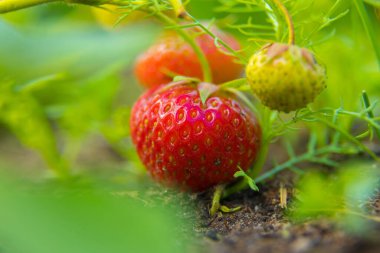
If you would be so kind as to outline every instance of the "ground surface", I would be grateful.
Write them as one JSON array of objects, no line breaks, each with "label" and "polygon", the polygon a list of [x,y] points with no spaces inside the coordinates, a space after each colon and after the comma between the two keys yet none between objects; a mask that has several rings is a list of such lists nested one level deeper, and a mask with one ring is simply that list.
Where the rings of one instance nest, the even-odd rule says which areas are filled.
[{"label": "ground surface", "polygon": [[[207,213],[207,202],[200,201],[200,210],[202,210],[202,224],[196,229],[198,233],[204,233],[203,239],[206,246],[203,252],[227,253],[231,252],[238,253],[253,253],[290,252],[294,253],[309,252],[327,252],[332,253],[339,252],[360,252],[370,253],[380,252],[380,224],[374,226],[374,228],[366,234],[358,235],[351,235],[347,233],[336,224],[325,220],[311,222],[307,222],[302,224],[291,224],[284,214],[286,210],[280,207],[279,193],[280,183],[275,179],[264,187],[261,187],[261,192],[257,193],[250,191],[246,191],[235,195],[222,203],[228,206],[242,206],[242,210],[234,213],[219,215],[211,219]],[[380,191],[370,204],[373,215],[380,216]]]},{"label": "ground surface", "polygon": [[[213,217],[208,214],[210,199],[210,194],[205,193],[198,196],[191,196],[191,202],[196,205],[194,210],[193,206],[181,214],[188,221],[194,225],[192,231],[185,231],[195,234],[197,245],[191,247],[191,253],[258,253],[285,252],[300,253],[304,252],[345,253],[357,252],[364,253],[371,253],[380,252],[380,224],[374,224],[373,229],[364,234],[356,235],[348,234],[336,224],[325,220],[296,224],[292,224],[287,218],[286,213],[287,209],[281,207],[279,189],[282,184],[288,189],[288,203],[292,201],[293,176],[289,173],[283,173],[270,182],[260,186],[260,193],[247,190],[223,200],[223,204],[229,207],[242,206],[241,210],[233,213],[225,214],[219,214]],[[0,161],[16,164],[27,169],[23,173],[34,176],[43,174],[41,169],[44,163],[32,152],[21,147],[14,138],[0,138]],[[97,150],[87,150],[81,155],[79,160],[93,169],[95,163],[113,160],[114,165],[120,164],[120,158],[113,154],[104,142],[95,141],[91,146]],[[188,201],[184,199],[184,203],[178,203],[166,194],[162,195],[163,189],[159,188],[149,193],[168,203],[173,202],[177,205],[187,205]],[[371,214],[380,217],[380,189],[376,196],[369,204]],[[125,195],[124,191],[118,193]]]}]

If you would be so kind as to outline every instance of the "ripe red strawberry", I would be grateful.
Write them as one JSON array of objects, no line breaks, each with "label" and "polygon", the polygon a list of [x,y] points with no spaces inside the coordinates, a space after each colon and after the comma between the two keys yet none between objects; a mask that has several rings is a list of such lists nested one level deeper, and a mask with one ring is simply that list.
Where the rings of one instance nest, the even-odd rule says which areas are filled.
[{"label": "ripe red strawberry", "polygon": [[155,180],[173,186],[194,191],[204,190],[214,185],[231,181],[239,166],[244,170],[248,169],[253,162],[257,154],[261,138],[261,130],[253,114],[235,98],[218,91],[212,94],[203,105],[196,85],[186,84],[179,84],[169,87],[152,89],[139,98],[132,110],[130,123],[132,139],[137,148],[139,156]]},{"label": "ripe red strawberry", "polygon": [[[135,74],[140,83],[149,88],[171,82],[174,75],[180,75],[198,78],[202,81],[202,69],[198,59],[194,51],[189,44],[184,41],[181,37],[173,33],[168,33],[155,44],[151,47],[137,59],[135,67]],[[213,38],[206,34],[195,33],[195,30],[189,30],[194,34],[196,42],[200,47],[208,60],[212,74],[213,82],[217,84],[229,81],[237,78],[242,73],[243,65],[236,63],[236,59],[232,56],[226,54],[223,49],[216,46]],[[239,44],[233,37],[222,32],[214,28],[213,32],[222,40],[235,50],[240,50]]]}]

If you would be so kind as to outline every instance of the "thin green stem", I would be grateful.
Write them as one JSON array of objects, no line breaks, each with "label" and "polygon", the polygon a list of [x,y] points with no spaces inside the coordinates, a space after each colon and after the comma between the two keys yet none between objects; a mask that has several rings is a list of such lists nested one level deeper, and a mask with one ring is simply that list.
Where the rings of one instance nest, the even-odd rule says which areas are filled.
[{"label": "thin green stem", "polygon": [[[177,29],[179,30],[176,30],[181,37],[191,46],[198,58],[200,62],[203,72],[203,81],[212,83],[212,79],[211,70],[208,62],[203,52],[190,35],[183,30],[181,29]],[[177,25],[177,23],[169,17],[162,13],[158,12],[154,14],[162,21],[168,25],[173,26]]]},{"label": "thin green stem", "polygon": [[337,152],[336,147],[330,146],[326,146],[328,147],[321,148],[311,153],[309,152],[303,154],[303,155],[296,157],[294,157],[284,163],[281,164],[272,169],[256,178],[255,179],[255,183],[259,183],[264,181],[285,169],[290,168],[299,163],[308,161],[312,160],[316,160],[314,161],[317,162],[317,160],[313,159],[314,157],[332,153]]},{"label": "thin green stem", "polygon": [[263,138],[260,151],[259,152],[257,160],[252,170],[249,171],[248,175],[253,178],[257,177],[262,171],[262,170],[267,159],[267,157],[269,150],[270,145],[273,139],[273,137],[272,133],[274,124],[274,120],[277,115],[277,112],[274,112],[266,108],[259,119],[261,127],[262,126],[263,126],[262,131]]},{"label": "thin green stem", "polygon": [[[371,104],[368,96],[365,90],[363,90],[362,93],[362,97],[365,108],[367,111],[368,109],[367,113],[367,114],[369,118],[373,119],[374,118],[374,114],[372,110],[368,110],[371,107]],[[376,134],[379,139],[380,139],[380,130],[378,128],[374,128]]]},{"label": "thin green stem", "polygon": [[92,5],[112,4],[117,5],[125,5],[125,1],[121,0],[0,0],[0,14],[2,14],[14,11],[31,7],[44,4],[55,2],[60,2],[68,4],[77,3],[75,4]]},{"label": "thin green stem", "polygon": [[270,178],[276,174],[287,168],[293,167],[295,165],[301,162],[308,160],[309,156],[310,157],[308,153],[305,154],[295,158],[293,158],[282,164],[277,166],[273,169],[259,176],[255,179],[255,182],[259,183],[264,181],[269,178]]},{"label": "thin green stem", "polygon": [[[256,178],[255,179],[255,183],[262,182],[278,173],[287,168],[293,167],[294,165],[303,161],[305,161],[310,157],[310,153],[306,153],[301,156],[293,158],[282,164],[277,166],[271,170],[267,172]],[[228,188],[224,191],[223,198],[225,198],[231,195],[232,194],[248,188],[249,187],[246,181],[247,180],[242,180],[240,181],[234,185]]]},{"label": "thin green stem", "polygon": [[63,1],[61,0],[1,0],[0,3],[0,13],[5,13],[22,9],[38,5],[52,2]]},{"label": "thin green stem", "polygon": [[[287,161],[283,163],[276,166],[272,169],[255,178],[254,181],[257,183],[261,183],[272,177],[283,170],[295,167],[295,165],[304,162],[310,162],[322,164],[327,164],[326,160],[322,158],[317,158],[319,157],[333,153],[344,153],[343,151],[335,146],[328,146],[315,150],[309,151],[299,156],[292,157]],[[248,188],[249,187],[246,181],[247,180],[243,180],[230,187],[225,189],[223,195],[224,199],[232,194]]]},{"label": "thin green stem", "polygon": [[249,188],[248,182],[247,179],[243,178],[234,184],[226,188],[223,192],[222,198],[225,198],[233,194],[241,191],[242,190]]},{"label": "thin green stem", "polygon": [[289,31],[288,38],[288,44],[290,45],[294,45],[295,41],[294,25],[290,14],[287,9],[280,0],[272,0],[275,4],[280,10],[283,14],[287,24],[288,28],[288,33]]},{"label": "thin green stem", "polygon": [[373,151],[363,144],[349,133],[345,130],[329,121],[323,118],[319,118],[319,120],[329,127],[341,133],[345,138],[349,140],[353,143],[360,147],[363,151],[367,152],[374,160],[379,161],[380,161],[380,159]]},{"label": "thin green stem", "polygon": [[188,13],[186,13],[186,16],[190,18],[196,25],[197,26],[202,29],[202,31],[209,35],[210,36],[226,49],[228,52],[238,58],[241,62],[246,63],[248,63],[248,59],[245,58],[239,54],[232,48],[229,45],[219,38],[213,33],[205,26],[192,16]]},{"label": "thin green stem", "polygon": [[211,208],[210,208],[209,212],[211,216],[215,215],[216,213],[219,209],[221,205],[220,204],[220,200],[223,193],[223,192],[225,185],[217,185],[215,189],[215,191],[213,195],[212,204]]},{"label": "thin green stem", "polygon": [[265,164],[269,149],[270,144],[267,140],[263,145],[260,151],[259,150],[259,155],[257,160],[253,168],[248,175],[253,178],[254,178],[260,174]]},{"label": "thin green stem", "polygon": [[376,34],[369,18],[363,2],[362,0],[354,0],[354,3],[361,19],[365,30],[371,42],[376,55],[379,69],[380,69],[380,49],[378,40],[375,34]]}]

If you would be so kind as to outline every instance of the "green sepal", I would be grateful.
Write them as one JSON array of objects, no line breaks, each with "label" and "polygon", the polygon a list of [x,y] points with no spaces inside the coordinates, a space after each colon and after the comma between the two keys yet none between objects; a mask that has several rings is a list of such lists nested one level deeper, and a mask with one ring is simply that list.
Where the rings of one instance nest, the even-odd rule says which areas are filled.
[{"label": "green sepal", "polygon": [[181,76],[176,76],[173,78],[173,82],[186,81],[193,83],[200,83],[201,81],[202,80],[193,77]]},{"label": "green sepal", "polygon": [[231,89],[229,88],[235,89],[241,91],[245,91],[250,90],[250,87],[248,83],[246,78],[239,78],[241,79],[237,79],[227,82],[226,82],[220,85],[221,89]]},{"label": "green sepal", "polygon": [[213,85],[209,83],[203,82],[202,82],[198,84],[198,89],[202,104],[204,105],[209,97],[214,93],[219,90],[219,86]]}]

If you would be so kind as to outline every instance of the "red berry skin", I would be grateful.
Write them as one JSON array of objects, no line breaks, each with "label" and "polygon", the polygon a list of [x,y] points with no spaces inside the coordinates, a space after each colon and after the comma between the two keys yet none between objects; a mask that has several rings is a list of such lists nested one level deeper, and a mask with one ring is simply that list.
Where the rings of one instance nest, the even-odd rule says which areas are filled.
[{"label": "red berry skin", "polygon": [[204,105],[201,102],[198,89],[190,84],[181,84],[168,88],[160,87],[149,91],[139,98],[132,110],[130,123],[132,139],[137,149],[138,154],[144,165],[156,181],[185,190],[196,191],[202,191],[215,185],[231,181],[239,166],[246,171],[252,164],[259,149],[261,138],[261,128],[252,113],[236,99],[229,97],[225,94],[216,94],[209,97]]},{"label": "red berry skin", "polygon": [[[172,74],[198,78],[202,80],[203,77],[201,65],[193,49],[182,38],[175,34],[171,34],[163,37],[160,41],[153,45],[137,59],[134,71],[136,76],[140,83],[149,88],[150,88],[171,82],[173,78]],[[243,69],[243,65],[239,64],[233,56],[225,54],[225,48],[218,48],[215,44],[214,39],[210,36],[206,34],[199,34],[196,38],[196,42],[205,55],[210,66],[213,82],[217,84],[223,83],[238,78],[241,74]],[[240,46],[236,39],[227,34],[216,29],[212,31],[234,50],[239,50]]]}]

